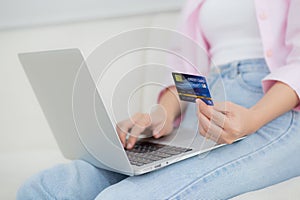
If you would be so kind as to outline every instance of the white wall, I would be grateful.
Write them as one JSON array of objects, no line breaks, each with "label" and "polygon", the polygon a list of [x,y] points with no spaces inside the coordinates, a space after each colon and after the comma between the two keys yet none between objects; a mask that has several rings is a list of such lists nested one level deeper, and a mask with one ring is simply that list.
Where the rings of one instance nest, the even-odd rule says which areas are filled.
[{"label": "white wall", "polygon": [[[20,64],[17,57],[17,53],[25,52],[65,48],[80,48],[86,57],[99,44],[114,34],[137,27],[152,26],[159,26],[173,28],[177,18],[178,12],[166,12],[159,14],[153,14],[101,20],[94,20],[82,22],[55,25],[39,26],[7,30],[0,31],[0,139],[0,189],[0,199],[14,199],[15,192],[20,183],[31,174],[37,171],[50,166],[58,162],[63,162],[64,160],[59,152],[53,137],[32,90]],[[129,57],[120,64],[132,65],[136,65],[144,62],[143,58],[138,58],[132,59]]]},{"label": "white wall", "polygon": [[155,13],[167,11],[178,10],[185,0],[128,0],[124,1],[114,0],[55,0],[48,1],[34,0],[0,0],[0,29],[16,27],[25,27],[33,25],[40,25],[66,22],[70,22],[112,17],[118,17],[138,15],[149,13]]}]

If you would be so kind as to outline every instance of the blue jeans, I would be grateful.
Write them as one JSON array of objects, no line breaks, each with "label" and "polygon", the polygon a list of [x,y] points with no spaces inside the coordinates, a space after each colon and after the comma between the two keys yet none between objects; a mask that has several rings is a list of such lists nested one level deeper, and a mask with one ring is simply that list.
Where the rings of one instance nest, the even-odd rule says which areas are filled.
[{"label": "blue jeans", "polygon": [[[144,175],[131,177],[97,168],[83,161],[74,161],[68,164],[59,165],[35,175],[25,182],[18,192],[17,199],[95,199],[99,200],[122,199],[190,199],[204,199],[208,200],[221,199],[227,199],[246,192],[266,187],[300,175],[300,157],[297,152],[300,148],[300,112],[290,111],[277,118],[243,140],[214,150],[204,155],[196,156],[156,171]],[[209,84],[211,88],[213,99],[220,101],[230,101],[246,107],[252,107],[263,95],[261,84],[261,79],[269,73],[264,59],[254,59],[234,62],[212,69],[209,78]],[[187,109],[182,125],[192,127],[197,121],[195,110],[195,104],[191,104]]]}]

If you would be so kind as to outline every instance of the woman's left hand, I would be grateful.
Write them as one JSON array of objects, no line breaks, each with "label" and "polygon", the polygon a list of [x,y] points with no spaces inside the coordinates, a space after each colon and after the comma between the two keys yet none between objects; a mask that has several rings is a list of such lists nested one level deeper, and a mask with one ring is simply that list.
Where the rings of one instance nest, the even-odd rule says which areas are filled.
[{"label": "woman's left hand", "polygon": [[246,135],[250,134],[254,132],[259,128],[258,124],[259,124],[256,120],[255,112],[250,109],[240,106],[231,102],[225,102],[217,103],[213,106],[209,106],[205,104],[202,100],[198,99],[196,101],[198,109],[197,113],[199,122],[199,130],[200,134],[207,138],[211,139],[219,143],[223,143],[230,144],[236,140]]}]

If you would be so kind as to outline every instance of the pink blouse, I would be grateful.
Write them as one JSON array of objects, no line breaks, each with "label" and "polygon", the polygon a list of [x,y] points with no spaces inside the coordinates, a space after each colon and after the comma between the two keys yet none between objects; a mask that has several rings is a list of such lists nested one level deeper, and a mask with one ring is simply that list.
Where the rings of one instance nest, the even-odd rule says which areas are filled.
[{"label": "pink blouse", "polygon": [[[265,58],[271,73],[262,80],[264,92],[266,92],[277,81],[283,82],[293,88],[300,98],[300,16],[300,0],[255,0],[256,17],[257,17],[260,33],[263,45],[264,53]],[[205,0],[188,0],[182,12],[179,25],[179,31],[196,42],[204,49],[202,54],[197,51],[189,51],[196,53],[195,57],[200,60],[201,66],[201,72],[209,72],[210,60],[210,56],[208,52],[209,47],[206,39],[202,33],[199,22],[199,12],[201,12],[201,6]],[[192,67],[189,67],[181,70],[181,68],[174,69],[192,73],[198,73],[196,69]],[[300,104],[294,109],[300,111]]]}]

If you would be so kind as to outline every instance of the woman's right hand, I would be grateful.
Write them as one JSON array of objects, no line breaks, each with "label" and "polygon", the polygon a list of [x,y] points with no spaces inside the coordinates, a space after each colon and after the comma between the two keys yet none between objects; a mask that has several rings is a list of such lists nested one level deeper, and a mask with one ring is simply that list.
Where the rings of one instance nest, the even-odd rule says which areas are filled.
[{"label": "woman's right hand", "polygon": [[[152,132],[152,136],[157,139],[172,132],[173,128],[173,119],[168,118],[165,112],[163,112],[159,109],[150,114],[146,113],[137,113],[130,118],[126,120],[122,121],[118,123],[116,129],[122,144],[123,144],[124,148],[128,149],[132,149],[134,146],[139,136],[147,129],[148,129]],[[127,140],[127,135],[129,135],[128,139]]]}]

